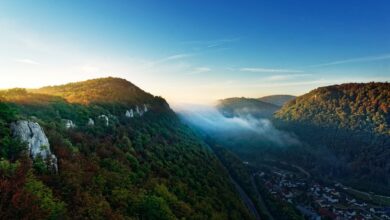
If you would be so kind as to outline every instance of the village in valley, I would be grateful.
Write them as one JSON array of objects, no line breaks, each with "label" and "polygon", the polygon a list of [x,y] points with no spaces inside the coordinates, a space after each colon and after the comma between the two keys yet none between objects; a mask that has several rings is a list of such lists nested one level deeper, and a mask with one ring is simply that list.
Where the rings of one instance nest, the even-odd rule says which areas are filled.
[{"label": "village in valley", "polygon": [[[272,166],[263,166],[252,175],[258,179],[272,196],[278,199],[282,200],[291,204],[304,215],[306,219],[320,220],[321,219],[338,219],[342,220],[369,219],[390,219],[390,210],[389,197],[382,197],[388,200],[383,203],[376,201],[373,198],[378,196],[371,193],[362,192],[345,186],[340,183],[329,183],[327,184],[316,181],[306,172],[296,172],[278,167]],[[248,165],[248,161],[243,163]],[[371,199],[361,199],[366,197]]]}]

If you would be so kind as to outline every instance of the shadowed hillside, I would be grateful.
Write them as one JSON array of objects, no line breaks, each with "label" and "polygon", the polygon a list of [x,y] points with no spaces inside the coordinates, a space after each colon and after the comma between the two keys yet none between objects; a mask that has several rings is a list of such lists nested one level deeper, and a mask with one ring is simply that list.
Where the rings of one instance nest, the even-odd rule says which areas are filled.
[{"label": "shadowed hillside", "polygon": [[390,162],[387,158],[390,158],[390,83],[351,83],[318,88],[295,99],[287,104],[275,114],[276,121],[279,127],[295,132],[300,138],[311,145],[312,150],[323,148],[322,159],[333,161],[328,165],[328,174],[332,175],[341,176],[353,184],[367,189],[385,192],[390,188]]}]

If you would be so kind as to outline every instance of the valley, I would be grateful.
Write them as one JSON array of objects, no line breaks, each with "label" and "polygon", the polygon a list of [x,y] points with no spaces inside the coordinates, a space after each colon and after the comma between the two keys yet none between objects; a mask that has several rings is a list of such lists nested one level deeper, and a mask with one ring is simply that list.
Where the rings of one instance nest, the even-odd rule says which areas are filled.
[{"label": "valley", "polygon": [[[256,99],[236,98],[222,100],[216,107],[221,116],[210,110],[205,111],[201,114],[186,112],[182,113],[182,117],[205,137],[206,141],[213,149],[234,178],[251,197],[262,216],[267,219],[299,219],[304,216],[309,219],[327,218],[332,219],[388,219],[390,215],[389,210],[390,205],[388,197],[388,160],[383,158],[385,162],[376,170],[384,169],[381,176],[365,179],[372,174],[368,170],[359,177],[359,165],[349,167],[347,160],[351,160],[350,153],[360,157],[358,148],[373,148],[381,146],[384,154],[388,153],[389,136],[387,136],[389,119],[389,84],[349,84],[320,88],[300,97],[288,99],[282,106],[269,108],[270,105]],[[345,104],[349,98],[356,99],[361,92],[370,93],[369,97],[360,95],[364,100],[355,100],[355,106],[365,105],[367,99],[374,99],[373,103],[376,107],[365,110],[349,109]],[[354,132],[343,130],[342,126],[352,126],[353,123],[366,123],[362,128],[370,129],[371,136],[357,135],[361,130]],[[306,115],[305,111],[314,111],[309,116],[314,119],[301,119]],[[360,121],[356,117],[372,117],[374,113],[376,118]],[[339,116],[334,117],[330,109],[337,109]],[[339,121],[338,128],[330,127]],[[387,129],[374,130],[376,126]],[[346,123],[346,117],[354,117]],[[286,208],[284,215],[279,213]],[[344,155],[339,154],[342,147]],[[272,96],[266,99],[272,102]],[[371,137],[362,141],[362,137]],[[194,121],[187,120],[194,117]],[[381,93],[380,97],[374,95]],[[355,113],[349,111],[362,111]]]},{"label": "valley", "polygon": [[209,1],[187,0],[0,0],[0,220],[390,220],[390,0],[248,0]]},{"label": "valley", "polygon": [[[39,209],[27,215],[68,218],[70,214],[81,219],[101,216],[117,218],[135,216],[147,219],[174,219],[187,216],[196,219],[208,218],[249,219],[317,219],[321,218],[340,219],[389,219],[389,198],[386,193],[387,182],[381,182],[374,178],[368,180],[362,177],[360,186],[356,187],[350,179],[357,178],[358,172],[350,173],[351,168],[340,163],[329,163],[328,157],[347,161],[334,146],[345,147],[344,138],[339,132],[342,128],[338,128],[336,133],[323,133],[331,128],[328,123],[321,133],[311,135],[328,135],[330,142],[323,140],[322,146],[303,133],[311,120],[305,120],[305,124],[297,125],[303,116],[297,117],[291,111],[302,113],[301,106],[309,111],[318,98],[310,99],[309,104],[300,105],[307,99],[279,95],[274,96],[280,106],[255,99],[237,98],[224,100],[215,108],[194,108],[190,111],[178,111],[178,117],[163,98],[151,95],[125,80],[117,78],[103,78],[57,86],[31,90],[15,89],[0,91],[2,137],[1,142],[1,181],[10,184],[17,179],[21,179],[20,185],[2,185],[2,199],[20,201],[15,195],[37,196],[25,202],[38,204]],[[379,106],[375,121],[364,122],[366,129],[374,129],[371,146],[380,147],[387,153],[388,104],[383,97],[375,103]],[[19,204],[0,205],[4,217],[17,213],[23,208]],[[357,146],[364,146],[360,136],[348,138]],[[315,120],[325,120],[330,114],[317,111]],[[373,87],[367,83],[372,91],[388,89],[388,84]],[[381,186],[370,191],[366,184]],[[95,201],[103,201],[100,209]],[[85,202],[79,207],[74,201]],[[272,95],[265,99],[272,103]],[[35,194],[43,190],[47,195]],[[342,120],[341,116],[330,120]],[[341,88],[351,87],[344,84]],[[343,126],[352,126],[344,122]],[[51,205],[47,209],[47,200]],[[29,191],[30,184],[34,189]]]}]

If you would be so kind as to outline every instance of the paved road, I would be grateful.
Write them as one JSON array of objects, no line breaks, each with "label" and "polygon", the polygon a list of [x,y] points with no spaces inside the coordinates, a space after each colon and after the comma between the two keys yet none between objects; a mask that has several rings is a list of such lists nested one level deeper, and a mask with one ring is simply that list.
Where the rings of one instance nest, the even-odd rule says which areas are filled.
[{"label": "paved road", "polygon": [[261,207],[262,209],[269,218],[270,220],[274,220],[273,216],[272,215],[267,208],[261,195],[258,190],[257,186],[256,186],[254,177],[252,174],[251,179],[251,180],[253,187],[254,188],[258,199]]},{"label": "paved road", "polygon": [[253,202],[241,187],[231,176],[230,178],[232,182],[239,194],[242,200],[252,214],[255,218],[256,220],[260,220],[261,219],[259,214],[257,211],[256,207]]}]

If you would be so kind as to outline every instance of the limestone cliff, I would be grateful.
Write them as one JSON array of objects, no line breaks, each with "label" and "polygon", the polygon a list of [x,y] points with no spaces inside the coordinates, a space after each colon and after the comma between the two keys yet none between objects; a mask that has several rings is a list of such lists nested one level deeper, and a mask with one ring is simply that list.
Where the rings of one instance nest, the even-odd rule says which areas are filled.
[{"label": "limestone cliff", "polygon": [[38,123],[24,120],[20,120],[11,124],[11,129],[14,136],[19,138],[22,141],[27,142],[28,146],[29,155],[34,159],[40,155],[44,160],[49,160],[53,168],[57,171],[57,159],[55,155],[51,153],[49,141],[40,125]]}]

